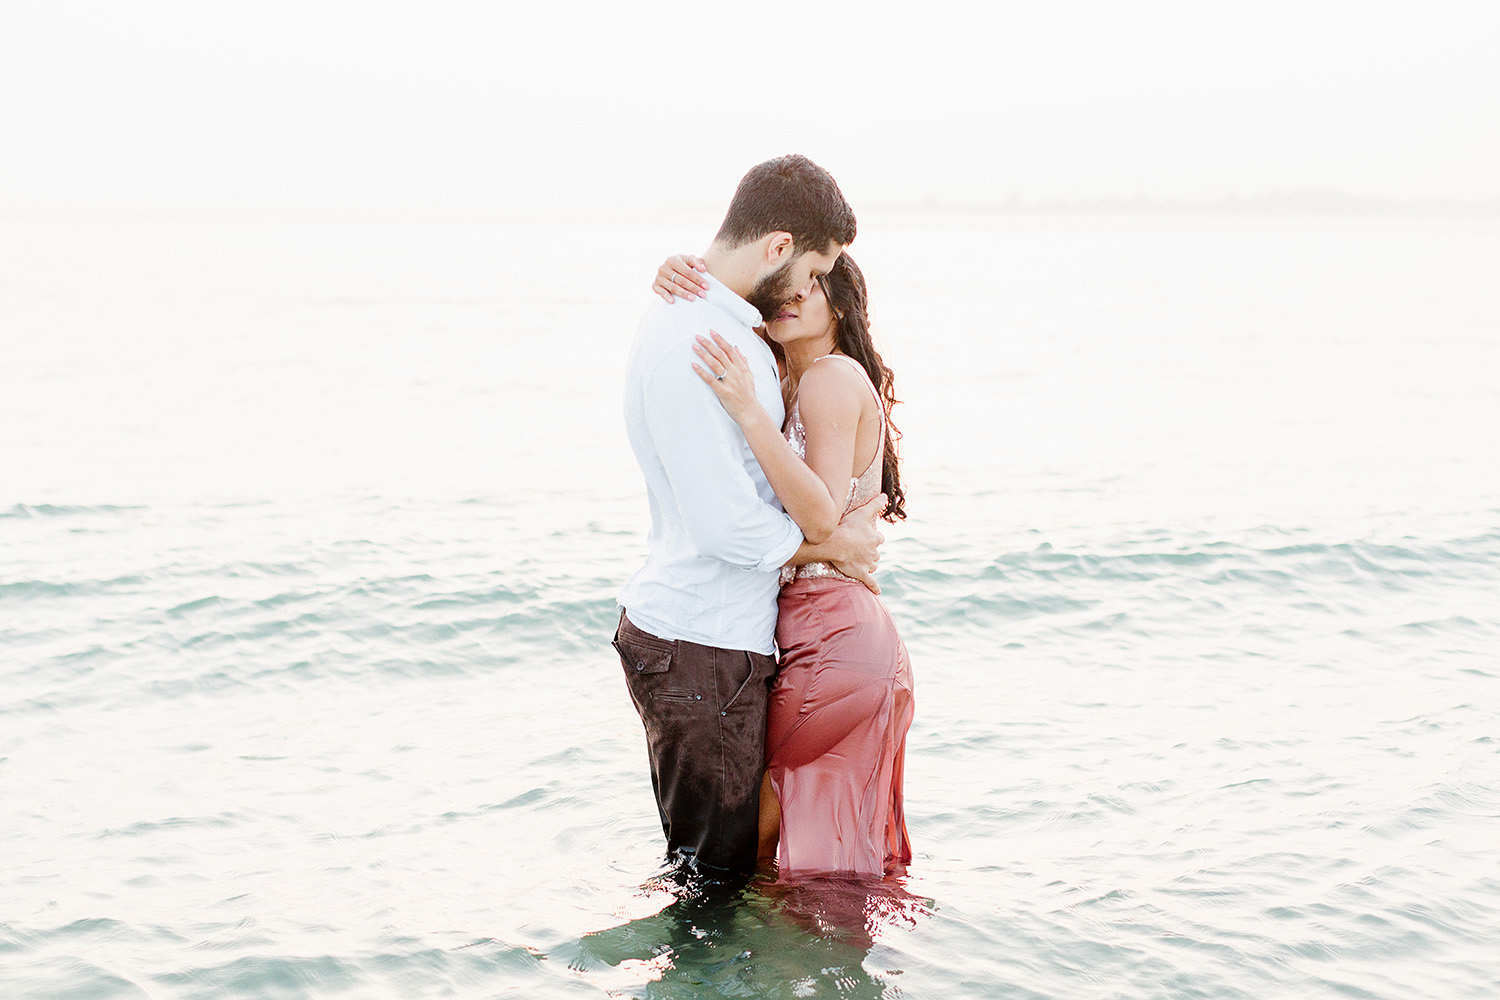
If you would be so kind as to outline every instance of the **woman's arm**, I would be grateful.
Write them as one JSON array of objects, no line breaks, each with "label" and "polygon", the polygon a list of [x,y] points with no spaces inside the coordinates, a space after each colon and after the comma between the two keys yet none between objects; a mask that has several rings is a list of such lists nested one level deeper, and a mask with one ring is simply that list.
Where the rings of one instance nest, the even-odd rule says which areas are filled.
[{"label": "woman's arm", "polygon": [[813,562],[828,562],[845,575],[864,584],[875,594],[880,594],[880,588],[873,575],[878,567],[879,547],[884,541],[884,535],[876,528],[875,521],[887,506],[887,495],[881,493],[847,515],[826,542],[815,545],[804,540],[785,566],[798,566]]},{"label": "woman's arm", "polygon": [[[836,499],[824,479],[799,457],[755,397],[753,375],[743,354],[712,330],[713,340],[699,336],[694,349],[707,367],[692,365],[699,377],[715,392],[725,409],[740,427],[767,479],[787,513],[799,527],[808,542],[815,544],[826,542],[842,518],[850,478],[846,475]],[[804,400],[804,424],[807,411]],[[850,447],[852,453],[852,425]]]}]

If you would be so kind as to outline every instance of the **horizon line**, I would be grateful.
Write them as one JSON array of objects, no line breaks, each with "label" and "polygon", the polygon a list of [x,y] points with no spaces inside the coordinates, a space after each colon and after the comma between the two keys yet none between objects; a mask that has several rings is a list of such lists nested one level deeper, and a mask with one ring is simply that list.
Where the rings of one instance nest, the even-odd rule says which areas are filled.
[{"label": "horizon line", "polygon": [[1005,214],[1197,214],[1403,216],[1470,217],[1500,216],[1500,196],[1479,199],[1444,197],[1396,198],[1352,195],[1327,189],[1310,188],[1288,191],[1276,190],[1248,196],[1233,194],[1212,198],[1154,198],[1144,194],[1082,198],[1043,198],[1028,200],[1013,192],[998,202],[945,201],[932,196],[917,202],[885,202],[871,207],[876,211]]}]

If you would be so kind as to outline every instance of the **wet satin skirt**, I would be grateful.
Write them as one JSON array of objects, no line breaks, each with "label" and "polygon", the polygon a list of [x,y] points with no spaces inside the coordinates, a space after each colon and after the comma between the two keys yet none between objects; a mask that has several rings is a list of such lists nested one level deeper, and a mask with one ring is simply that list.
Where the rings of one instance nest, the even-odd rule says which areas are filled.
[{"label": "wet satin skirt", "polygon": [[907,652],[883,603],[862,584],[838,578],[797,579],[781,590],[777,634],[781,666],[770,697],[766,766],[782,809],[778,858],[780,875],[832,872],[879,876],[911,861],[911,849],[904,819],[903,788],[905,741],[914,713],[912,675]]}]

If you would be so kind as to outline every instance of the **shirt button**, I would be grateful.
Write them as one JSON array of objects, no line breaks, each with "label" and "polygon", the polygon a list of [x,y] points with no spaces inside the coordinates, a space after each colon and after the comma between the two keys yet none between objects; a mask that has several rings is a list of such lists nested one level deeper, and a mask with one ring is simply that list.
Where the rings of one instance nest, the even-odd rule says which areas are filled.
[{"label": "shirt button", "polygon": [[695,695],[695,699],[701,701],[702,699],[701,693],[700,695]]},{"label": "shirt button", "polygon": [[635,665],[635,669],[638,671],[643,671],[645,666],[644,661],[639,659]]}]

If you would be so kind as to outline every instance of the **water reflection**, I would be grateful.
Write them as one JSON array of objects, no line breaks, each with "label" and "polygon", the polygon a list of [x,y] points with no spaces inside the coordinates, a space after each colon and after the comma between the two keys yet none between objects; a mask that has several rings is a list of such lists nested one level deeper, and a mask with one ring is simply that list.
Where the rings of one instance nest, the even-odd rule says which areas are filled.
[{"label": "water reflection", "polygon": [[657,913],[583,936],[574,970],[612,994],[657,999],[717,996],[776,998],[837,997],[882,1000],[899,992],[884,976],[901,970],[869,971],[863,965],[874,944],[890,929],[911,927],[933,911],[933,901],[908,893],[900,876],[882,880],[821,878],[779,883],[763,877],[747,882],[712,881],[684,873],[664,873],[642,887],[647,894],[669,893],[672,901]]}]

